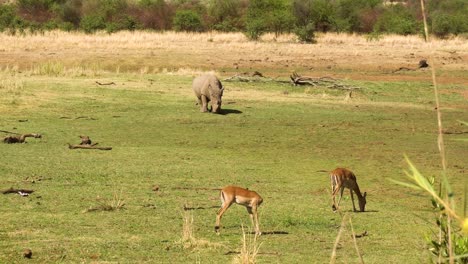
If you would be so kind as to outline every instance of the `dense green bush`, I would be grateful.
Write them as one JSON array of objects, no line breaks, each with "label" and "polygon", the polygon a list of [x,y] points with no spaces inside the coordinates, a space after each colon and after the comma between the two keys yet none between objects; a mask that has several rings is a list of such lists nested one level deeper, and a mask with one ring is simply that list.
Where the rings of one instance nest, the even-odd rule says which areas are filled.
[{"label": "dense green bush", "polygon": [[99,30],[102,30],[106,28],[106,24],[105,19],[103,16],[99,15],[88,15],[83,17],[80,23],[80,28],[86,33],[93,33]]},{"label": "dense green bush", "polygon": [[382,7],[382,0],[339,0],[335,8],[335,21],[336,31],[341,32],[361,32],[368,33],[372,31],[375,23],[376,23],[380,11]]},{"label": "dense green bush", "polygon": [[173,20],[173,24],[174,30],[178,31],[197,32],[203,31],[203,26],[201,18],[199,14],[192,10],[179,10],[181,11],[177,11],[175,15]]},{"label": "dense green bush", "polygon": [[315,43],[315,26],[312,21],[308,24],[303,26],[297,26],[294,31],[295,34],[301,42],[311,43]]},{"label": "dense green bush", "polygon": [[444,13],[435,13],[432,17],[432,32],[436,35],[440,37],[445,37],[451,34],[456,35],[463,33],[468,31],[468,15],[460,14],[449,15]]},{"label": "dense green bush", "polygon": [[0,5],[0,31],[4,31],[8,29],[12,33],[16,32],[17,29],[22,30],[26,27],[27,27],[27,23],[16,14],[16,10],[14,6],[8,5]]},{"label": "dense green bush", "polygon": [[235,0],[210,0],[208,4],[208,21],[212,28],[213,29],[220,31],[230,32],[235,31],[242,31],[245,27],[245,21],[243,20],[247,7],[247,2],[243,1]]},{"label": "dense green bush", "polygon": [[256,40],[263,34],[267,32],[273,32],[277,35],[285,32],[289,32],[293,29],[294,23],[294,18],[291,11],[291,7],[286,0],[251,0],[246,15],[246,29],[245,34],[249,39]]},{"label": "dense green bush", "polygon": [[[294,32],[300,40],[306,42],[313,41],[314,30],[325,32],[331,31],[342,32],[374,33],[379,35],[387,33],[406,34],[415,34],[422,31],[422,18],[419,0],[408,0],[401,4],[384,5],[382,0],[213,0],[41,0],[17,0],[0,4],[0,31],[20,32],[29,30],[34,32],[53,29],[72,30],[78,29],[90,33],[100,30],[113,31],[142,29],[192,31],[215,30],[233,32],[243,31],[249,39],[257,40],[264,33],[271,32],[277,35],[287,32]],[[428,21],[432,33],[440,37],[468,34],[468,0],[431,0],[427,3]]]},{"label": "dense green bush", "polygon": [[130,12],[138,21],[139,26],[146,29],[165,30],[170,30],[172,27],[172,22],[175,11],[174,10],[175,7],[171,4],[163,0],[141,0],[137,5],[131,8]]},{"label": "dense green bush", "polygon": [[385,10],[383,14],[379,18],[376,23],[374,27],[374,31],[379,32],[400,34],[403,35],[415,34],[420,31],[422,25],[416,22],[416,20],[413,16],[408,9],[401,5],[395,5]]}]

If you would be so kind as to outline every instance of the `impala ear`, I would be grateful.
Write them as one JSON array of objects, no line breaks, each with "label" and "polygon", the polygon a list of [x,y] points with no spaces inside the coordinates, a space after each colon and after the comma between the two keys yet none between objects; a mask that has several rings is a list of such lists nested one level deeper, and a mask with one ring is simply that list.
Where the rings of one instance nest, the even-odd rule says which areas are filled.
[{"label": "impala ear", "polygon": [[364,192],[364,193],[363,197],[366,198],[367,192]]}]

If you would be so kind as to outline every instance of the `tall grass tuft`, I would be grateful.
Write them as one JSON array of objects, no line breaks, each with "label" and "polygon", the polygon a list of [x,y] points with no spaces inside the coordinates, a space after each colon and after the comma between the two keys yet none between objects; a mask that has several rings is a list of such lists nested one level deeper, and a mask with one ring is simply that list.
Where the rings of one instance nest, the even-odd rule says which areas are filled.
[{"label": "tall grass tuft", "polygon": [[257,258],[261,244],[261,243],[258,242],[258,237],[260,237],[256,234],[252,234],[252,232],[251,231],[249,235],[247,235],[243,226],[242,227],[242,247],[241,247],[239,255],[235,256],[234,260],[233,258],[233,263],[242,264],[252,264],[257,263]]},{"label": "tall grass tuft", "polygon": [[196,240],[194,236],[194,226],[193,222],[194,222],[193,218],[193,214],[187,211],[184,211],[183,221],[182,238],[181,242],[183,243],[185,249],[186,248],[190,248],[196,245]]},{"label": "tall grass tuft", "polygon": [[62,63],[56,62],[46,62],[46,63],[34,66],[33,70],[32,68],[32,73],[36,75],[56,76],[60,76],[64,75],[65,71],[65,67]]},{"label": "tall grass tuft", "polygon": [[218,243],[213,243],[207,240],[195,238],[195,231],[194,233],[195,228],[193,214],[189,211],[184,211],[183,217],[182,236],[180,240],[175,243],[181,245],[184,249],[188,249],[195,250],[203,248],[215,248],[222,247],[222,245]]},{"label": "tall grass tuft", "polygon": [[[435,178],[427,178],[422,175],[406,156],[406,159],[411,171],[406,173],[413,183],[394,181],[399,184],[412,188],[425,191],[431,196],[433,209],[437,212],[436,220],[436,224],[438,228],[438,235],[437,239],[428,238],[429,250],[436,256],[435,263],[448,263],[452,264],[457,263],[468,263],[468,233],[464,229],[468,219],[466,215],[466,191],[464,195],[464,211],[463,216],[458,215],[455,209],[454,193],[448,181],[446,172],[447,164],[445,153],[445,146],[443,136],[442,116],[434,64],[434,52],[428,30],[424,1],[421,0],[421,9],[423,17],[424,27],[425,39],[429,44],[430,52],[429,61],[430,65],[435,98],[438,127],[438,137],[437,141],[442,165],[442,174],[438,182],[439,190],[434,187],[436,181]],[[458,227],[453,222],[458,223]],[[465,191],[466,189],[466,181],[465,183]]]},{"label": "tall grass tuft", "polygon": [[349,220],[349,224],[352,238],[353,238],[353,242],[357,255],[359,259],[359,263],[364,264],[364,261],[361,253],[357,244],[356,235],[354,231],[354,230],[351,217],[348,213],[345,213],[342,218],[342,220],[338,233],[336,237],[331,256],[330,263],[331,264],[337,263],[336,262],[337,252],[340,240],[341,240],[342,233],[346,230],[347,220]]},{"label": "tall grass tuft", "polygon": [[102,211],[114,211],[123,209],[125,205],[125,201],[122,197],[122,192],[121,190],[119,195],[117,192],[114,192],[112,199],[106,199],[98,196],[96,200],[97,200],[98,205],[87,209],[83,212]]}]

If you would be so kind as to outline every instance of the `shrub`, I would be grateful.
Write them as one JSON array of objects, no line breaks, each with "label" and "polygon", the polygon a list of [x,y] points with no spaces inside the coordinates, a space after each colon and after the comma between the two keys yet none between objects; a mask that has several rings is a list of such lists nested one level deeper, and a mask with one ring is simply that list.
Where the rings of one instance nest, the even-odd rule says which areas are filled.
[{"label": "shrub", "polygon": [[82,18],[82,19],[80,23],[80,28],[86,33],[93,33],[97,31],[97,30],[101,30],[106,28],[106,25],[104,17],[100,15],[87,15]]},{"label": "shrub", "polygon": [[18,19],[16,15],[15,8],[11,5],[0,5],[0,31],[4,31],[6,29],[11,27],[15,24]]},{"label": "shrub", "polygon": [[267,31],[266,28],[265,24],[267,24],[260,18],[256,18],[258,19],[253,19],[249,20],[246,24],[246,31],[243,33],[246,35],[248,39],[253,40],[257,40]]},{"label": "shrub", "polygon": [[301,42],[311,43],[315,43],[315,33],[314,35],[315,30],[315,26],[312,21],[310,23],[304,26],[297,26],[294,32],[295,34]]},{"label": "shrub", "polygon": [[432,15],[432,32],[436,35],[440,37],[445,37],[450,34],[458,35],[459,34],[468,31],[468,15],[458,14],[449,15],[449,14],[439,12]]},{"label": "shrub", "polygon": [[335,9],[335,25],[337,31],[356,32],[364,32],[368,33],[371,32],[376,22],[380,12],[382,0],[341,0],[337,2]]},{"label": "shrub", "polygon": [[406,8],[401,5],[396,5],[384,11],[384,13],[379,18],[374,27],[374,31],[379,32],[392,33],[404,35],[414,34],[418,32],[421,27],[421,25],[416,22],[416,20],[410,12]]},{"label": "shrub", "polygon": [[291,12],[291,8],[286,0],[252,0],[248,8],[246,18],[246,30],[245,35],[252,40],[257,40],[260,36],[266,32],[274,32],[276,36],[284,32],[289,32],[293,27],[294,18]]},{"label": "shrub", "polygon": [[247,7],[247,2],[243,1],[235,0],[210,0],[208,7],[208,21],[212,28],[216,30],[228,32],[235,31],[243,30],[245,27],[245,23],[244,18]]},{"label": "shrub", "polygon": [[175,15],[173,20],[173,24],[174,30],[179,31],[198,32],[203,31],[203,27],[201,19],[199,14],[192,10],[179,10],[181,11],[177,11]]},{"label": "shrub", "polygon": [[172,27],[172,22],[174,14],[174,6],[167,2],[163,0],[141,0],[138,5],[134,7],[129,11],[138,22],[141,27],[160,30],[169,29]]},{"label": "shrub", "polygon": [[78,27],[80,23],[81,17],[82,0],[69,0],[59,7],[56,12],[57,12],[61,20],[67,24],[68,25],[63,27],[65,28],[69,28],[69,24],[67,23],[71,23],[74,27]]}]

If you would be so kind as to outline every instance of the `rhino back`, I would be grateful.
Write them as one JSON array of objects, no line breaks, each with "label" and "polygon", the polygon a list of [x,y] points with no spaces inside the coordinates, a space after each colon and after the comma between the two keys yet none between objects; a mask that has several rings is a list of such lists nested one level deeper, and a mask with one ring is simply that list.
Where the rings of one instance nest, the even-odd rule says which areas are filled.
[{"label": "rhino back", "polygon": [[219,90],[222,88],[220,82],[216,76],[212,74],[206,74],[196,77],[193,81],[192,86],[193,90],[197,96],[204,95],[209,97],[209,87],[210,85],[212,89],[216,89]]}]

